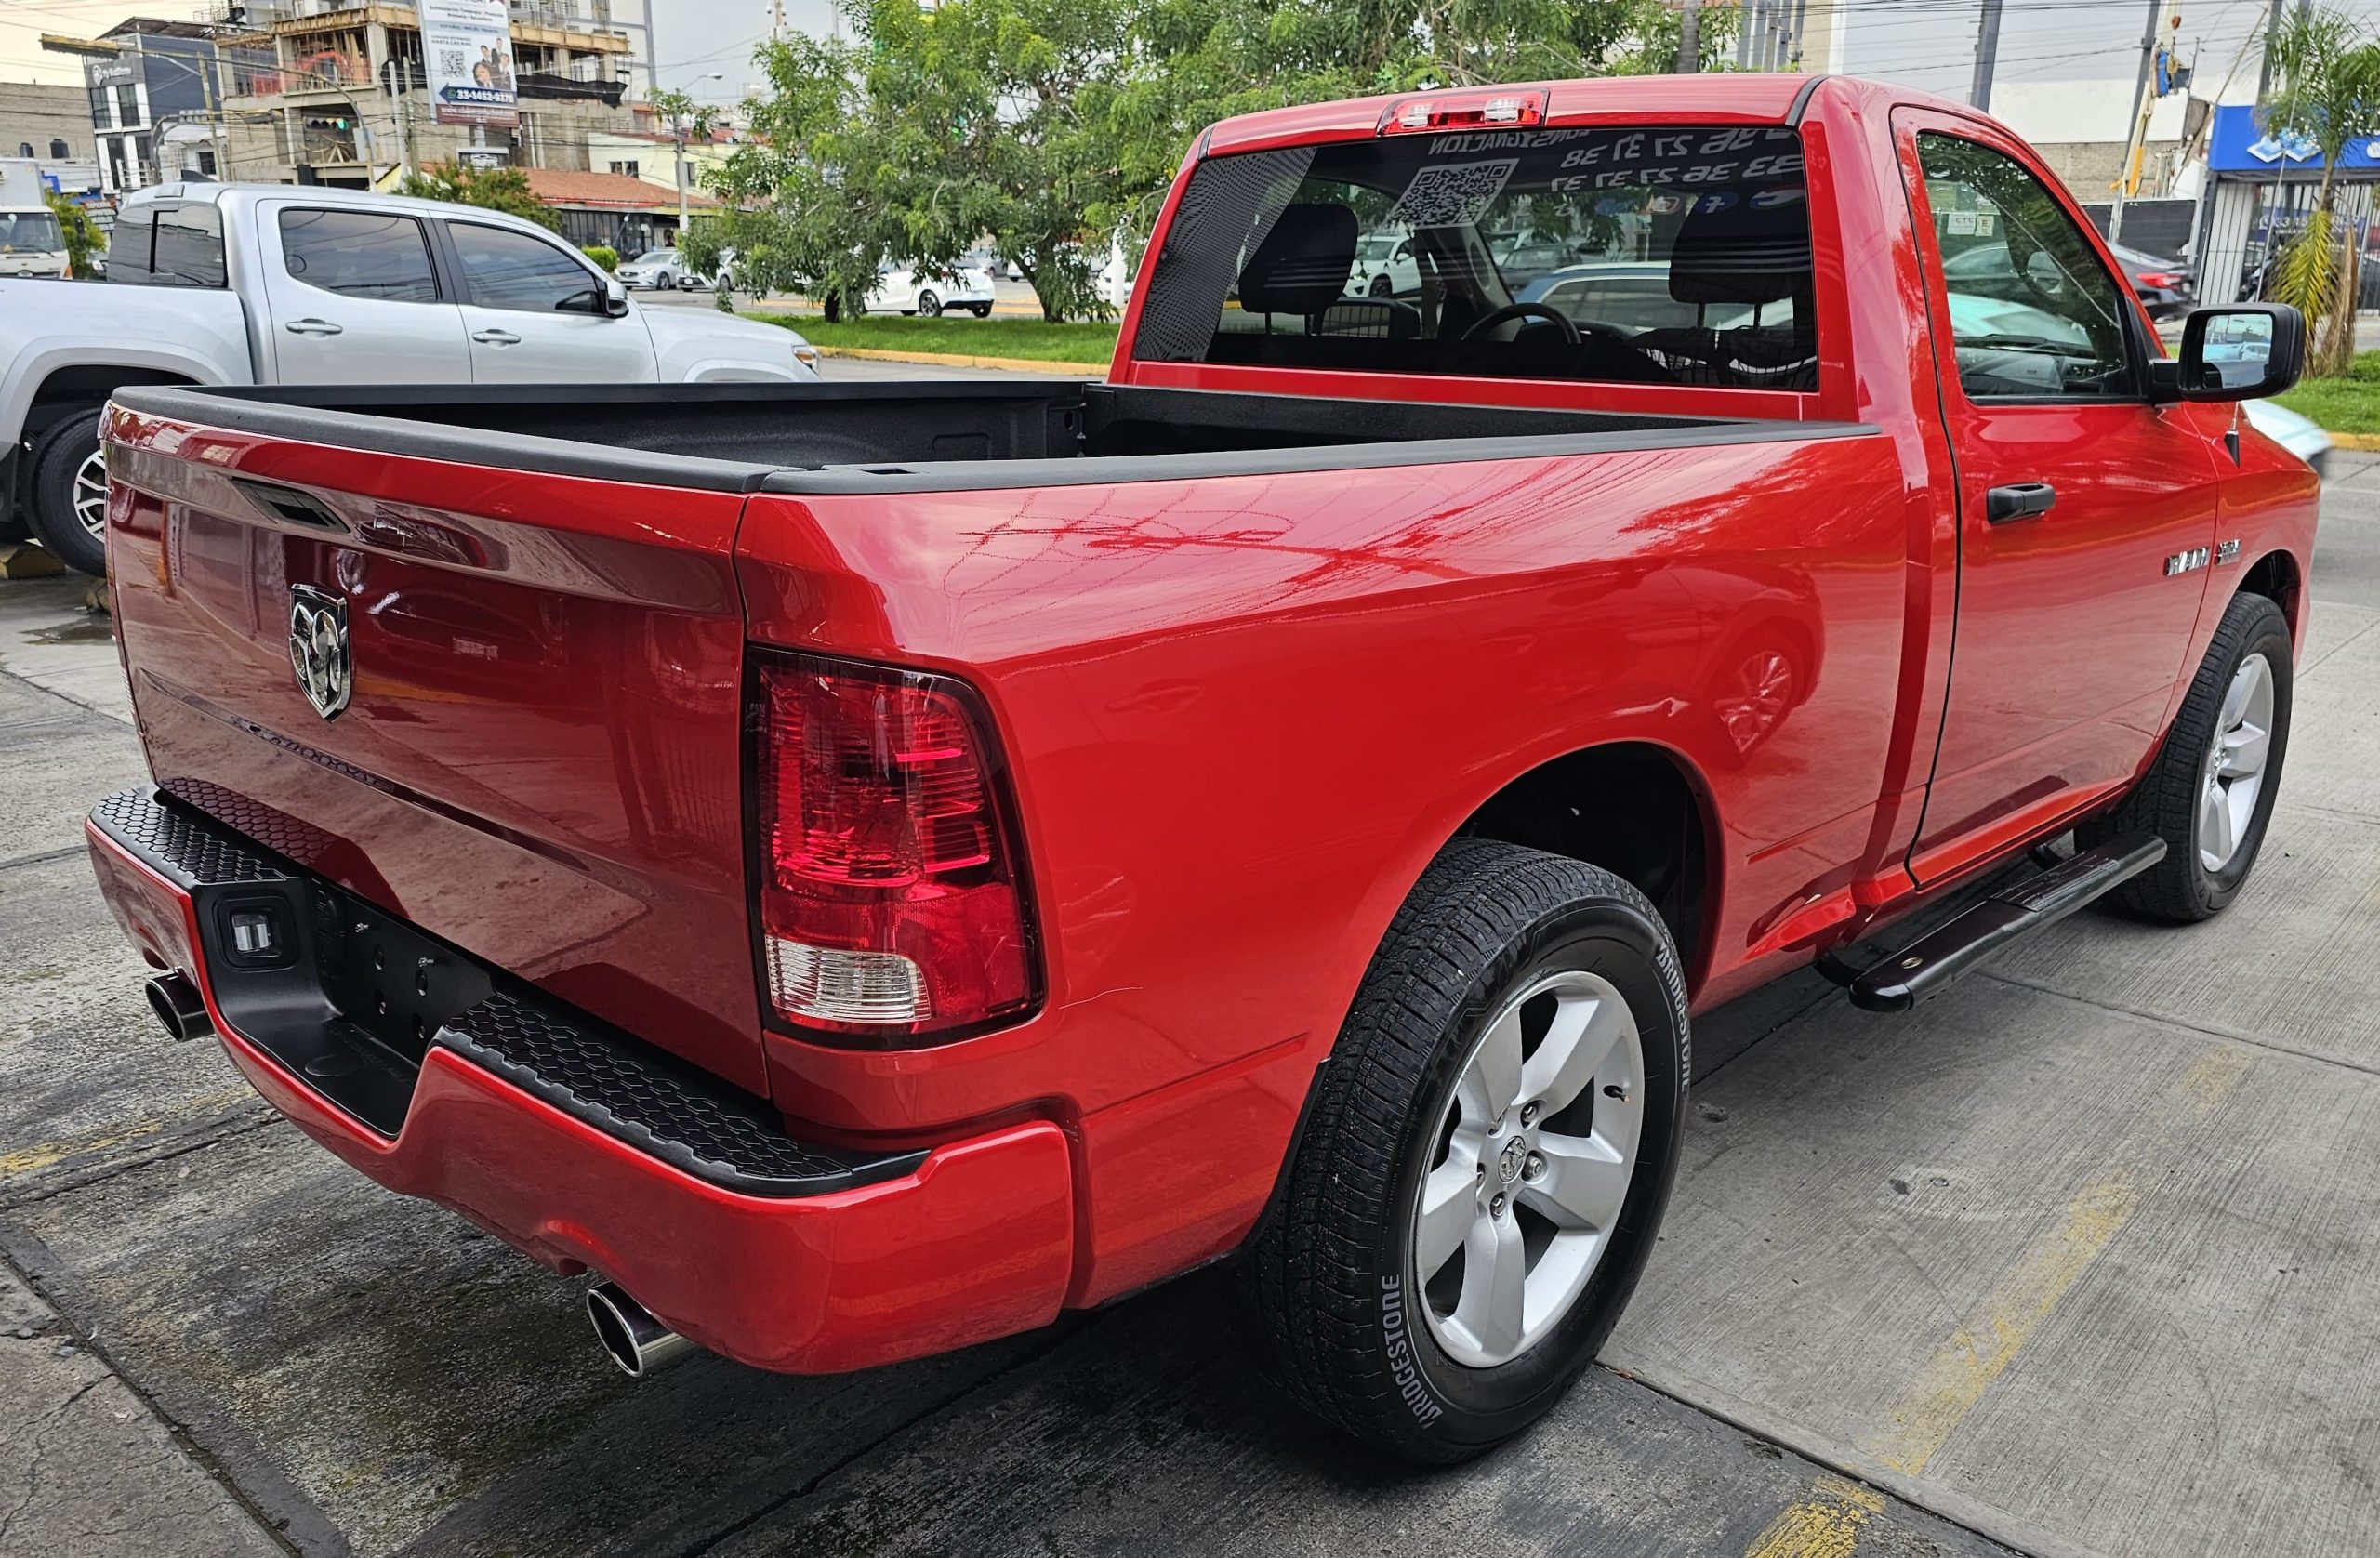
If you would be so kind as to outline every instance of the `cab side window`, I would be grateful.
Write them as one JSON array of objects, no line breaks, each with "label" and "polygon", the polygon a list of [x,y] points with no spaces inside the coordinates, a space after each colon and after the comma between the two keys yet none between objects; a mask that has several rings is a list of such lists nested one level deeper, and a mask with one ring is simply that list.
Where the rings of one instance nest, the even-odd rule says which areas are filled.
[{"label": "cab side window", "polygon": [[278,218],[285,270],[290,276],[311,286],[355,298],[411,302],[437,302],[437,284],[422,224],[416,218],[352,210],[284,209]]},{"label": "cab side window", "polygon": [[463,270],[470,302],[484,308],[530,311],[601,312],[603,294],[592,272],[550,244],[521,233],[472,223],[456,222],[448,225]]},{"label": "cab side window", "polygon": [[125,207],[119,214],[109,239],[106,281],[117,284],[149,284],[152,274],[152,260],[155,224],[155,206],[142,205]]},{"label": "cab side window", "polygon": [[221,288],[228,281],[219,212],[211,205],[158,205],[136,206],[120,216],[109,245],[109,280],[119,284]]},{"label": "cab side window", "polygon": [[1945,286],[1960,382],[1969,399],[2096,399],[2130,397],[2139,392],[2127,324],[2128,291],[2107,271],[2082,231],[2044,184],[2016,160],[1991,148],[1950,135],[1921,131],[1917,142]]}]

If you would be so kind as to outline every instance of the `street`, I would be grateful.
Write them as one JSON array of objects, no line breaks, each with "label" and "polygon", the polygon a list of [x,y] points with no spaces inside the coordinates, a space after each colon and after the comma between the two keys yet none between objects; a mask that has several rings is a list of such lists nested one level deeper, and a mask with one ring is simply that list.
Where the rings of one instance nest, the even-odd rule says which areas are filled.
[{"label": "street", "polygon": [[1030,1336],[857,1377],[775,1378],[707,1356],[642,1385],[622,1379],[588,1334],[579,1292],[437,1207],[384,1194],[282,1123],[209,1043],[170,1044],[142,1001],[142,969],[95,895],[79,822],[95,798],[145,777],[114,649],[78,577],[0,585],[0,775],[13,857],[0,863],[0,1552],[145,1553],[1442,1552],[1745,1553],[2345,1554],[2380,1551],[2380,1363],[2370,1342],[2380,1242],[2380,457],[2334,453],[2288,775],[2261,872],[2232,913],[2184,931],[2091,913],[2011,953],[1911,1018],[1865,1016],[1806,973],[1702,1019],[1686,1160],[1659,1253],[1602,1360],[1556,1414],[1512,1446],[1455,1472],[1418,1472],[1375,1461],[1281,1405],[1235,1337],[1228,1273],[1210,1270]]}]

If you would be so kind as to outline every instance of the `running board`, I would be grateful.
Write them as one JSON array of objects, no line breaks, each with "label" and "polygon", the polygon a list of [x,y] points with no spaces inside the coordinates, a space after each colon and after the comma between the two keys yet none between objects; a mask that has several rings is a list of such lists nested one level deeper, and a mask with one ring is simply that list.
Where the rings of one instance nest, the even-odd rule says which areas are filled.
[{"label": "running board", "polygon": [[1963,913],[1860,972],[1834,959],[1823,960],[1821,970],[1846,985],[1852,1003],[1865,1010],[1882,1012],[1906,1012],[2007,946],[2062,920],[2126,881],[2156,865],[2167,852],[2162,838],[2137,833],[2094,848],[2028,878],[2001,887]]}]

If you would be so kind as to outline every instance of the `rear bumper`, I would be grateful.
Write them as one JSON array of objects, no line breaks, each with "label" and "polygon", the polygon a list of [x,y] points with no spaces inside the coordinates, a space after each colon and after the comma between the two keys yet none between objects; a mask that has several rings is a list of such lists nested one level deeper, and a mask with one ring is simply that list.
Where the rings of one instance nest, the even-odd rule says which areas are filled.
[{"label": "rear bumper", "polygon": [[[352,899],[213,820],[141,789],[103,801],[86,826],[99,889],[129,937],[155,967],[182,970],[199,987],[225,1050],[263,1096],[307,1134],[379,1183],[445,1205],[558,1272],[600,1271],[701,1346],[757,1367],[805,1374],[872,1367],[1029,1329],[1055,1318],[1073,1264],[1072,1170],[1064,1134],[1049,1122],[1026,1122],[924,1152],[854,1153],[795,1142],[764,1106]],[[231,952],[230,914],[283,904],[284,966],[262,969]],[[405,984],[358,996],[360,970],[420,967],[421,1001],[465,1006],[411,1029]]]}]

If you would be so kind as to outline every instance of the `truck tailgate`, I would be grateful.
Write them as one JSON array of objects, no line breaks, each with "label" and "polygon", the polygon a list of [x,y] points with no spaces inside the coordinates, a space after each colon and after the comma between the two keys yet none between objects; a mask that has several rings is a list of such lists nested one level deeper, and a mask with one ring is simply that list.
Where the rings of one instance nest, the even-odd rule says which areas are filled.
[{"label": "truck tailgate", "polygon": [[[742,616],[730,555],[743,500],[735,467],[681,459],[689,485],[650,486],[592,476],[521,473],[292,440],[117,407],[111,419],[111,565],[116,616],[137,714],[160,787],[418,926],[751,1091],[766,1091],[748,931],[741,801]],[[345,706],[324,714],[301,684],[298,658],[323,668],[343,615],[351,668]],[[316,647],[293,657],[293,623],[316,636]],[[321,702],[337,705],[339,686],[317,675]]]}]

